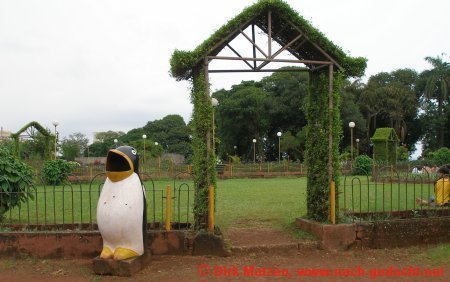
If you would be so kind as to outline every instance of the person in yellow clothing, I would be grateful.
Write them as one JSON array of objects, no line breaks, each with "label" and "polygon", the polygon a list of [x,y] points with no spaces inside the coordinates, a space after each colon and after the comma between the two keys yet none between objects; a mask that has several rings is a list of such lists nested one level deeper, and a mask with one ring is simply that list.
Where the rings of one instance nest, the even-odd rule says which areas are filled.
[{"label": "person in yellow clothing", "polygon": [[434,192],[435,195],[431,197],[429,201],[418,198],[416,200],[417,204],[421,205],[440,206],[445,206],[450,205],[450,188],[449,169],[446,165],[438,169],[439,178],[436,182]]}]

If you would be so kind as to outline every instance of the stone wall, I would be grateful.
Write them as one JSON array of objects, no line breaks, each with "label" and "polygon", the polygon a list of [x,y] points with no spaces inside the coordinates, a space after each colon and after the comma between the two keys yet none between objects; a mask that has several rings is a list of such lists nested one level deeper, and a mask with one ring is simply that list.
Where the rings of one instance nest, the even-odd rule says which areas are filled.
[{"label": "stone wall", "polygon": [[[102,239],[99,231],[82,231],[78,232],[68,231],[62,232],[58,231],[44,232],[40,231],[38,232],[4,232],[0,233],[0,256],[16,256],[21,254],[25,254],[42,258],[93,258],[99,255],[102,249]],[[148,242],[151,253],[155,255],[167,254],[176,255],[192,254],[193,235],[185,231],[178,231],[174,230],[169,232],[163,231],[148,231]]]},{"label": "stone wall", "polygon": [[345,250],[352,247],[381,248],[387,248],[404,247],[425,244],[431,244],[445,242],[450,242],[450,216],[430,218],[415,218],[392,220],[387,220],[372,222],[357,222],[350,224],[339,224],[333,225],[320,223],[301,218],[296,218],[296,225],[302,230],[312,234],[319,239],[319,248],[331,250]]}]

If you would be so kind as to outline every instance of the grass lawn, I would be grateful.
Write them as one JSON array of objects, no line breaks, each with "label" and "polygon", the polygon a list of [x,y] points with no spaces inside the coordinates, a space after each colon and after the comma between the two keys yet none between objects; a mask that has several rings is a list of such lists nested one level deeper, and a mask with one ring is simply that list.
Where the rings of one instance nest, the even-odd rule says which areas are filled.
[{"label": "grass lawn", "polygon": [[[257,224],[267,224],[274,227],[283,228],[292,223],[295,217],[306,214],[305,202],[306,198],[306,178],[273,178],[271,179],[241,179],[219,180],[216,190],[216,224],[224,228],[236,225],[251,226]],[[90,186],[84,184],[82,185],[48,187],[38,186],[33,190],[34,198],[5,214],[3,223],[40,224],[96,223],[96,207],[101,186],[98,184]],[[192,181],[186,181],[160,180],[153,182],[149,181],[145,182],[148,206],[147,216],[149,221],[165,221],[166,189],[167,185],[171,186],[172,210],[171,221],[184,222],[193,220],[192,212],[194,196],[193,185]]]},{"label": "grass lawn", "polygon": [[[216,224],[223,229],[238,226],[268,226],[279,229],[293,229],[293,223],[296,217],[306,216],[306,178],[288,178],[275,178],[235,179],[219,180],[216,190]],[[40,224],[47,224],[96,223],[96,209],[101,183],[90,186],[86,185],[81,185],[50,187],[37,186],[33,191],[35,198],[8,212],[4,216],[3,223]],[[422,208],[415,205],[415,198],[420,196],[426,198],[433,194],[432,184],[428,185],[388,183],[374,184],[366,178],[343,178],[341,182],[341,190],[339,207],[348,211],[372,211],[416,209]],[[193,222],[193,212],[194,190],[192,181],[176,180],[159,180],[154,182],[149,181],[145,182],[148,206],[147,217],[149,222],[164,222],[165,218],[166,196],[166,188],[169,184],[171,188],[171,222]]]},{"label": "grass lawn", "polygon": [[217,223],[223,230],[232,226],[251,226],[265,224],[277,228],[289,228],[297,216],[304,216],[306,213],[306,178],[271,178],[269,179],[236,179],[222,180],[218,182],[217,197],[216,220]]}]

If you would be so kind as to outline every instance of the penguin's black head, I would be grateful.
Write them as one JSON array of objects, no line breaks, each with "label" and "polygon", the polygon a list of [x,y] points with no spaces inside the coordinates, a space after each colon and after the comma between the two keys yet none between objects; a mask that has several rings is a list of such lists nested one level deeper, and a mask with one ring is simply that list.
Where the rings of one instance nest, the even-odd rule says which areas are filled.
[{"label": "penguin's black head", "polygon": [[139,157],[136,150],[132,147],[128,146],[122,146],[115,149],[112,149],[108,151],[106,163],[106,170],[107,176],[111,181],[115,182],[120,181],[130,176],[133,172],[138,173],[139,167]]}]

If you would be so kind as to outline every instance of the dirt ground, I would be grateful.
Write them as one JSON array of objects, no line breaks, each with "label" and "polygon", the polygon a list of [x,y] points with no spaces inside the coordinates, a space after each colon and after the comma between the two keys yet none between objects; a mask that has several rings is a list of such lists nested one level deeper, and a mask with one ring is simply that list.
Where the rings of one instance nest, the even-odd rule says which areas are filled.
[{"label": "dirt ground", "polygon": [[234,254],[230,257],[194,256],[153,256],[149,265],[131,278],[95,275],[92,270],[92,259],[71,260],[57,259],[39,259],[26,256],[19,258],[0,258],[0,281],[160,281],[318,281],[450,281],[450,254],[444,254],[438,258],[430,256],[429,250],[437,246],[426,246],[385,250],[363,250],[359,249],[337,252],[318,250],[313,239],[298,239],[281,231],[265,228],[231,228],[225,233]]}]

